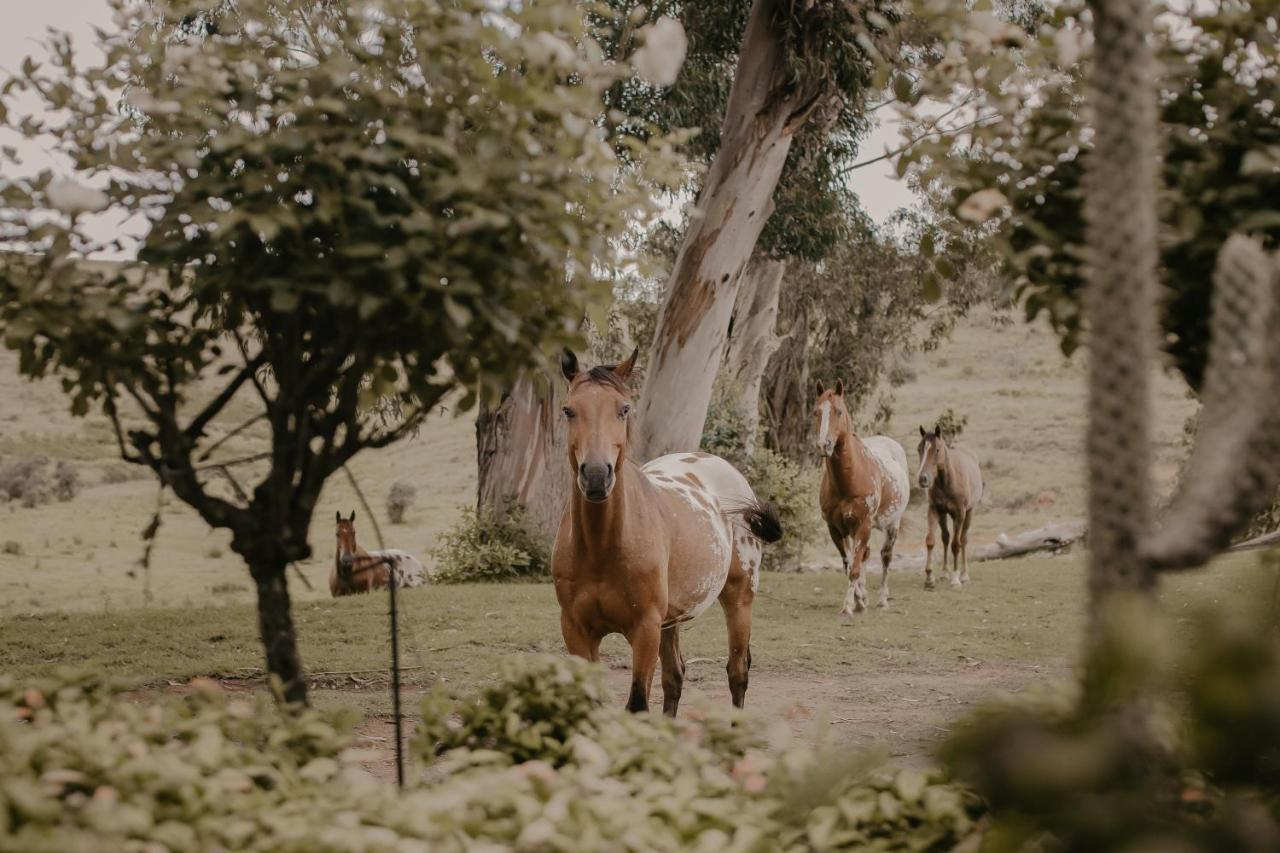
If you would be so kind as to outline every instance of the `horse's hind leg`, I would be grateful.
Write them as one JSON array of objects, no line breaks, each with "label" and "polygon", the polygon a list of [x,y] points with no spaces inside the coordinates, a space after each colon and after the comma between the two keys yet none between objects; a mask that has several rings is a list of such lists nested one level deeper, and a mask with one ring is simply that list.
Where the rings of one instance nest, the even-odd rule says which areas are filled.
[{"label": "horse's hind leg", "polygon": [[675,718],[681,696],[685,667],[684,659],[679,644],[679,625],[672,625],[662,628],[659,650],[661,669],[661,680],[663,692],[663,714]]},{"label": "horse's hind leg", "polygon": [[890,566],[897,537],[900,529],[901,521],[886,531],[884,542],[881,549],[882,569],[882,578],[877,606],[882,608],[888,606],[889,598],[889,589],[888,582]]},{"label": "horse's hind leg", "polygon": [[965,510],[963,524],[958,528],[957,537],[960,545],[962,561],[961,582],[966,584],[969,579],[967,549],[969,528],[972,520],[972,509]]},{"label": "horse's hind leg", "polygon": [[951,586],[959,587],[962,582],[960,568],[960,558],[965,520],[967,516],[966,512],[962,511],[953,516],[954,526],[954,535],[950,543],[951,557]]},{"label": "horse's hind leg", "polygon": [[727,673],[733,705],[738,708],[744,707],[751,663],[750,642],[752,622],[752,607],[755,593],[753,589],[750,575],[741,569],[736,557],[729,577],[718,599],[725,613],[729,647]]}]

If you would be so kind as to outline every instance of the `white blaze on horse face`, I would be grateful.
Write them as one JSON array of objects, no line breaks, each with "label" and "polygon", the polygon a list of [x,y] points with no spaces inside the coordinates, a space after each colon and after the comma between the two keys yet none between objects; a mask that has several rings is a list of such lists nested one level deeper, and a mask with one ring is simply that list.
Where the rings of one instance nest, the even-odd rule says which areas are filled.
[{"label": "white blaze on horse face", "polygon": [[926,442],[924,450],[921,457],[921,462],[918,471],[917,480],[921,488],[927,488],[932,478],[931,462],[934,456],[935,450],[934,446],[932,442]]},{"label": "white blaze on horse face", "polygon": [[819,405],[820,417],[818,444],[819,448],[823,454],[829,456],[834,448],[834,442],[831,436],[831,429],[830,425],[832,404],[828,399]]}]

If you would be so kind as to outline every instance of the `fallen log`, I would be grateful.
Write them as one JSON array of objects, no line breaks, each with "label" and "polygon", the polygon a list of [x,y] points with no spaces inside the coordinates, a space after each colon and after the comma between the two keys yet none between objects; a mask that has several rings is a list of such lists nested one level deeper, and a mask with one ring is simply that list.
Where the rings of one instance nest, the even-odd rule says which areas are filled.
[{"label": "fallen log", "polygon": [[1252,550],[1276,546],[1280,546],[1280,530],[1276,530],[1247,540],[1233,545],[1229,549],[1229,551],[1241,551]]},{"label": "fallen log", "polygon": [[[1085,538],[1086,528],[1083,519],[1059,522],[1010,536],[1001,533],[993,543],[971,546],[967,555],[972,563],[1010,558],[1033,553],[1049,552],[1054,554],[1066,552],[1076,543]],[[895,571],[919,571],[923,569],[926,556],[925,549],[921,548],[916,554],[896,554],[890,567]],[[800,571],[813,571],[841,568],[837,557],[826,561],[802,565]],[[878,555],[874,550],[868,566],[873,574],[879,571]],[[940,563],[941,553],[935,553],[935,563]]]}]

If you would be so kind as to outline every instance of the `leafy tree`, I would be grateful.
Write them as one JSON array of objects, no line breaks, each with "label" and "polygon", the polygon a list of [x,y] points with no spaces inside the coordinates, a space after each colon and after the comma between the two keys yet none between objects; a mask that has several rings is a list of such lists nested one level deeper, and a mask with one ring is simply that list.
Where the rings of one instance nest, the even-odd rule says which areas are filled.
[{"label": "leafy tree", "polygon": [[[325,480],[362,449],[384,447],[412,433],[447,393],[465,387],[460,407],[472,405],[482,384],[501,384],[541,362],[543,349],[579,343],[581,318],[608,290],[598,273],[614,261],[611,239],[651,210],[644,164],[660,177],[674,162],[665,136],[628,140],[625,168],[598,124],[603,94],[619,73],[582,41],[587,31],[578,11],[557,2],[496,8],[484,0],[384,0],[356,5],[258,0],[205,4],[116,2],[116,31],[100,34],[106,61],[81,66],[66,35],[53,35],[45,61],[28,60],[2,91],[36,100],[43,113],[10,121],[28,139],[49,139],[75,166],[77,178],[41,175],[0,183],[7,208],[4,236],[15,249],[0,268],[0,331],[28,376],[60,375],[78,416],[98,406],[110,417],[124,459],[148,467],[212,527],[228,529],[256,584],[268,672],[281,679],[286,700],[305,700],[306,691],[290,613],[285,568],[311,554],[306,532]],[[219,419],[235,399],[270,427],[265,473],[250,489],[229,494],[199,461],[226,431]],[[133,263],[91,266],[78,259],[102,248],[86,235],[84,214],[108,208],[150,222]]]},{"label": "leafy tree", "polygon": [[[1092,149],[1092,126],[1081,106],[1081,67],[1090,61],[1089,16],[1077,3],[1029,13],[1020,29],[985,12],[968,13],[928,0],[921,7],[938,22],[948,45],[944,57],[921,82],[920,93],[965,104],[964,117],[979,120],[960,138],[925,137],[900,159],[900,172],[919,162],[919,180],[939,195],[954,231],[981,223],[991,234],[1031,318],[1045,312],[1069,353],[1079,344],[1081,330],[1082,180]],[[1251,0],[1231,0],[1186,12],[1162,5],[1163,25],[1156,34],[1162,76],[1160,106],[1162,141],[1161,260],[1167,291],[1161,315],[1167,351],[1192,388],[1199,389],[1205,369],[1212,271],[1220,248],[1233,233],[1257,236],[1269,247],[1280,245],[1280,85],[1280,17],[1273,5]],[[929,111],[920,103],[906,110],[919,129]]]}]

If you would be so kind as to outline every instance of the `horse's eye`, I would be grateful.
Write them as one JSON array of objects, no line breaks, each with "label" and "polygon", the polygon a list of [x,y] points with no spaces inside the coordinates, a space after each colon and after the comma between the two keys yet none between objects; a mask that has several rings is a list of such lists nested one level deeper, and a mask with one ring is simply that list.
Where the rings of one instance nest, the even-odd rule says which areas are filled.
[{"label": "horse's eye", "polygon": [[564,416],[568,419],[574,419],[575,415],[574,411],[570,408],[566,406],[562,409]]},{"label": "horse's eye", "polygon": [[618,414],[619,418],[626,418],[630,414],[631,410],[631,405],[623,405],[619,410]]}]

